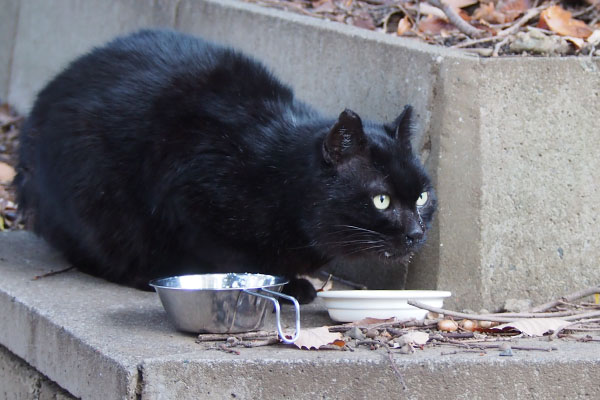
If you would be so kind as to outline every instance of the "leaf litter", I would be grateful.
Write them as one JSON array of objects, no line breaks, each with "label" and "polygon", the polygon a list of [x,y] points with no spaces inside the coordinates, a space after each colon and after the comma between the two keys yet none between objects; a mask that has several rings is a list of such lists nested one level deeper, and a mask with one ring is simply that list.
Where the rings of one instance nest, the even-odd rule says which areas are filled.
[{"label": "leaf litter", "polygon": [[426,43],[459,49],[485,57],[492,57],[512,55],[529,55],[560,56],[575,55],[600,56],[600,0],[429,0],[425,1],[413,0],[243,0],[248,2],[323,19],[329,20],[391,35],[414,39]]},{"label": "leaf litter", "polygon": [[18,137],[23,118],[18,115],[7,103],[0,104],[0,231],[8,229],[22,229],[23,225],[18,222],[18,218],[15,191],[12,185],[12,181],[14,177],[17,160]]},{"label": "leaf litter", "polygon": [[[584,342],[591,341],[600,341],[600,337],[592,336],[600,331],[600,286],[595,286],[562,297],[549,303],[518,312],[506,312],[490,313],[483,309],[480,313],[459,312],[428,306],[416,301],[408,301],[411,305],[430,311],[424,320],[406,319],[408,320],[367,318],[362,320],[339,325],[315,327],[301,330],[300,341],[294,344],[297,348],[305,350],[330,350],[353,351],[361,346],[373,350],[384,348],[389,353],[410,354],[429,347],[437,347],[445,345],[459,347],[463,350],[482,350],[497,349],[504,352],[504,356],[513,354],[512,350],[553,351],[557,349],[553,346],[521,346],[509,342],[513,339],[546,336],[551,339],[571,339]],[[279,341],[276,331],[262,331],[240,334],[199,334],[197,343],[221,342],[208,348],[228,351],[233,347],[254,347],[266,345],[288,346]],[[593,295],[597,296],[593,302],[572,303]],[[440,355],[457,354],[453,352]]]}]

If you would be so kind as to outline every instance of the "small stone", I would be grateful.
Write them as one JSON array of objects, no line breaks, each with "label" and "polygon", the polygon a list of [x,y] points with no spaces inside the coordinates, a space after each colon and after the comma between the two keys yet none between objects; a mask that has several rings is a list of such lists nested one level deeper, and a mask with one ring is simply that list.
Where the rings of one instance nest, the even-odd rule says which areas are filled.
[{"label": "small stone", "polygon": [[373,339],[378,336],[378,331],[375,329],[369,329],[365,334],[366,337],[372,339]]},{"label": "small stone", "polygon": [[359,340],[364,340],[367,338],[366,337],[358,327],[354,327],[344,333],[344,336]]},{"label": "small stone", "polygon": [[399,352],[402,354],[410,354],[414,353],[414,351],[413,347],[409,344],[405,344],[400,348]]}]

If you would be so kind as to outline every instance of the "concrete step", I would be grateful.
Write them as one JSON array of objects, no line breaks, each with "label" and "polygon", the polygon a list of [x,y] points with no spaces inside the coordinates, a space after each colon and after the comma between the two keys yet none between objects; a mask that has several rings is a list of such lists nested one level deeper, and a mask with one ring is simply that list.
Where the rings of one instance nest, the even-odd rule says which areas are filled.
[{"label": "concrete step", "polygon": [[[456,349],[448,346],[424,348],[406,356],[394,350],[391,361],[386,351],[360,348],[353,352],[302,350],[286,345],[240,349],[239,356],[209,349],[195,342],[195,335],[180,333],[169,322],[156,294],[115,285],[73,270],[68,272],[35,280],[34,276],[66,267],[61,258],[42,241],[27,232],[0,232],[0,345],[4,347],[0,353],[0,386],[6,398],[34,398],[35,386],[41,381],[65,399],[71,396],[87,399],[188,399],[208,398],[277,399],[409,398],[414,399],[461,398],[484,399],[600,398],[600,343],[582,343],[566,340],[547,341],[536,339],[518,339],[518,344],[540,347],[556,346],[557,350],[548,352],[515,350],[513,357],[501,357],[496,349],[484,353],[464,353],[441,355]],[[304,328],[332,324],[320,302],[302,307],[302,321]],[[290,307],[284,307],[284,325],[293,326]],[[391,366],[392,361],[408,386],[405,391]],[[22,373],[4,374],[7,366],[22,368]],[[265,329],[275,328],[271,315]]]}]

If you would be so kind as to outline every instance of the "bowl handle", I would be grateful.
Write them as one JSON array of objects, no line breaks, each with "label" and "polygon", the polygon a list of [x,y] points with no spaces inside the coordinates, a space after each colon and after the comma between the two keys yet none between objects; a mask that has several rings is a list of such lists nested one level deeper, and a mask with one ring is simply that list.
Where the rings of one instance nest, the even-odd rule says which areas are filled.
[{"label": "bowl handle", "polygon": [[[248,294],[266,299],[272,301],[275,308],[278,334],[283,342],[290,344],[294,343],[298,338],[300,334],[300,307],[298,301],[294,297],[277,292],[261,288],[256,290],[258,291],[242,290]],[[295,323],[296,327],[294,336],[290,339],[287,339],[281,328],[280,309],[280,305],[277,299],[270,296],[276,296],[281,297],[290,301],[294,304],[295,312]],[[261,294],[260,292],[263,292],[267,294]]]}]

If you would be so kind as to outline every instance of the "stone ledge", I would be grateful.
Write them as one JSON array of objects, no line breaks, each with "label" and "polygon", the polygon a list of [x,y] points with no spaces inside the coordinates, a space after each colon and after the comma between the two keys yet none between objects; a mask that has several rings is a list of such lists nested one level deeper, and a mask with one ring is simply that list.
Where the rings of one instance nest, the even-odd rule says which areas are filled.
[{"label": "stone ledge", "polygon": [[[304,351],[282,345],[241,350],[240,356],[205,349],[194,341],[195,336],[177,332],[168,321],[156,294],[123,287],[74,271],[35,280],[36,275],[66,267],[60,258],[40,240],[26,232],[0,232],[0,321],[7,321],[0,330],[0,345],[5,347],[73,396],[88,399],[189,399],[206,397],[217,398],[293,398],[297,399],[332,398],[373,398],[378,396],[416,398],[495,398],[592,398],[600,396],[597,378],[600,374],[600,344],[554,341],[559,351],[545,352],[515,351],[514,357],[501,357],[492,349],[484,355],[469,353],[441,355],[449,347],[420,350],[411,355],[394,354],[394,362],[403,375],[409,391],[403,392],[384,352],[358,349],[354,352],[328,351]],[[331,324],[325,310],[318,304],[302,307],[302,322],[305,327]],[[529,339],[519,343],[542,346],[550,343]],[[284,307],[285,321],[292,326],[291,309]],[[268,320],[266,329],[273,328],[273,320]]]}]

